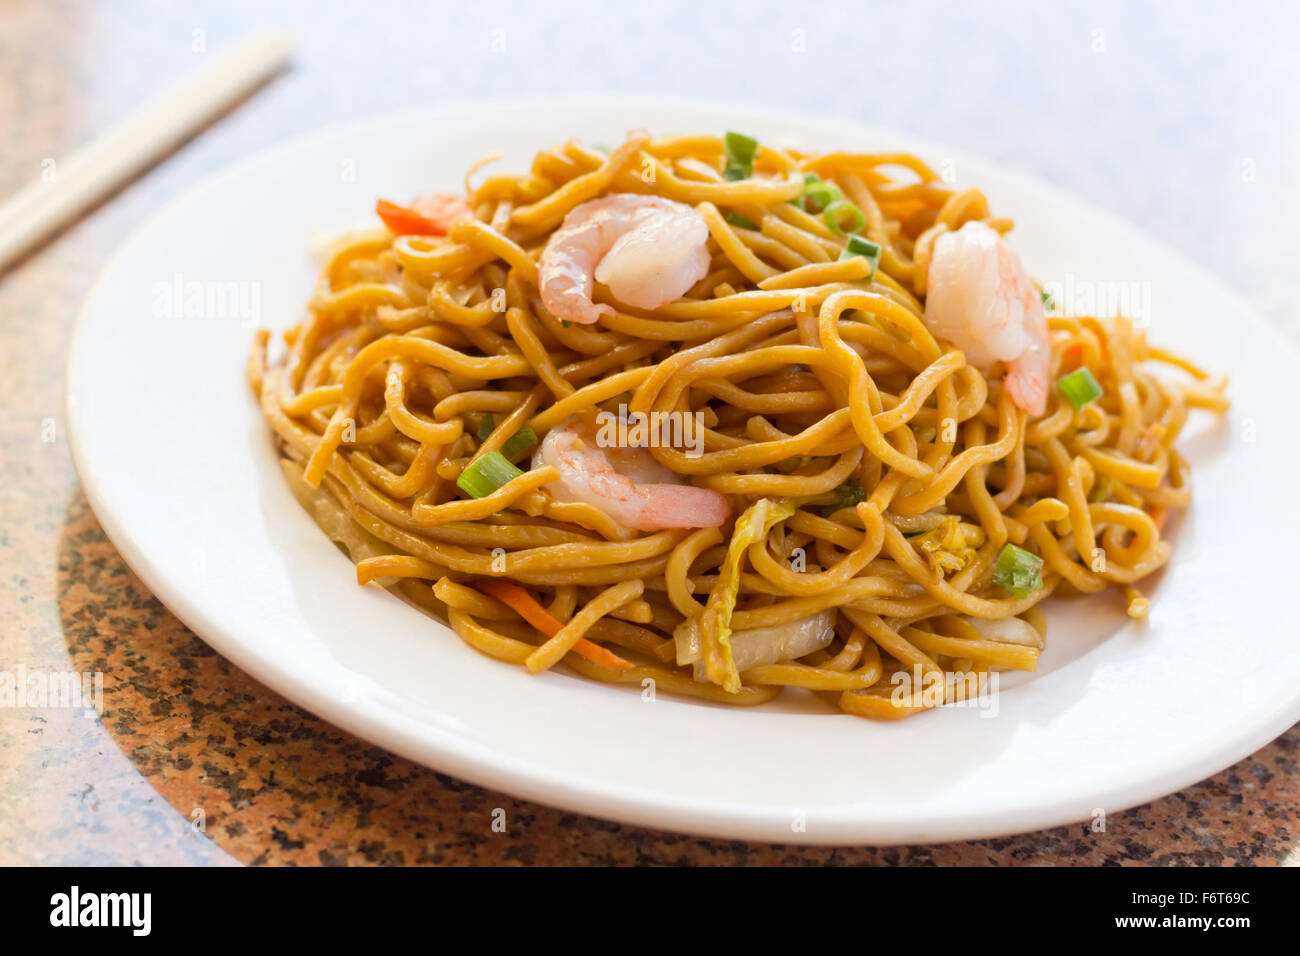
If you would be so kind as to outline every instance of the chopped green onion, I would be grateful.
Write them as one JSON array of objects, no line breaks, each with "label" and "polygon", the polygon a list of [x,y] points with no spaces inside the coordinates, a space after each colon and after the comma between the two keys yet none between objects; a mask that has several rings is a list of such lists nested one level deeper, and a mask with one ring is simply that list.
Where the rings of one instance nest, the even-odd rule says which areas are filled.
[{"label": "chopped green onion", "polygon": [[561,324],[563,328],[567,328],[571,327],[573,323],[569,320],[562,319]]},{"label": "chopped green onion", "polygon": [[1083,366],[1058,380],[1057,388],[1076,411],[1098,398],[1103,394],[1103,390],[1087,366]]},{"label": "chopped green onion", "polygon": [[759,144],[756,139],[733,131],[728,131],[724,138],[724,153],[728,162],[738,165],[751,165],[756,157]]},{"label": "chopped green onion", "polygon": [[524,473],[514,465],[499,451],[493,451],[480,457],[467,466],[456,481],[457,486],[472,497],[481,498],[493,492]]},{"label": "chopped green onion", "polygon": [[508,439],[504,444],[501,450],[502,454],[508,459],[513,459],[520,453],[536,444],[538,440],[536,433],[529,426],[524,426]]},{"label": "chopped green onion", "polygon": [[834,499],[827,513],[830,514],[847,507],[851,507],[867,499],[867,493],[861,486],[853,482],[849,482],[838,486],[832,493]]},{"label": "chopped green onion", "polygon": [[[858,207],[849,201],[841,199],[833,202],[826,207],[824,213],[824,219],[828,227],[838,235],[843,236],[859,233],[866,224],[866,217]],[[846,229],[841,224],[840,219],[842,214],[849,214],[851,227]]]},{"label": "chopped green onion", "polygon": [[[505,441],[500,452],[508,459],[513,459],[519,453],[536,444],[538,440],[536,433],[529,426],[524,426]],[[489,412],[484,414],[480,420],[477,432],[477,436],[480,443],[486,441],[496,427],[493,414]]]},{"label": "chopped green onion", "polygon": [[1042,587],[1041,570],[1044,562],[1042,558],[1013,544],[1007,543],[997,558],[993,574],[993,583],[1017,598],[1025,598]]},{"label": "chopped green onion", "polygon": [[1050,310],[1054,308],[1053,301],[1051,294],[1045,290],[1040,290],[1040,296],[1045,309]]},{"label": "chopped green onion", "polygon": [[724,154],[726,161],[724,179],[731,181],[749,178],[752,174],[753,163],[757,153],[759,144],[757,140],[739,133],[728,131],[724,137]]},{"label": "chopped green onion", "polygon": [[841,191],[834,185],[826,182],[813,173],[806,173],[805,178],[805,186],[796,203],[800,208],[807,212],[816,213],[822,212],[833,203],[843,199]]},{"label": "chopped green onion", "polygon": [[725,221],[729,224],[741,228],[757,231],[759,227],[749,219],[733,211],[726,214]]},{"label": "chopped green onion", "polygon": [[871,267],[870,272],[867,277],[868,281],[874,278],[880,261],[882,250],[880,245],[859,235],[850,235],[847,245],[839,258],[843,260],[857,256],[867,259]]}]

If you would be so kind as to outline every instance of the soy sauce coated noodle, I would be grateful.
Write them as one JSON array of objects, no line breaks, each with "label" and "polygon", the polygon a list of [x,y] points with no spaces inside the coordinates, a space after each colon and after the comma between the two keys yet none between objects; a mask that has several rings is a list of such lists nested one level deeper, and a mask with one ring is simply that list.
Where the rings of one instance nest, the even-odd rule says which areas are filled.
[{"label": "soy sauce coated noodle", "polygon": [[[1054,386],[1039,417],[1013,402],[1003,362],[977,369],[925,322],[925,297],[938,242],[973,221],[1007,233],[979,190],[951,187],[914,155],[804,154],[761,145],[737,174],[732,140],[710,135],[654,140],[638,132],[607,155],[575,141],[538,153],[526,175],[490,175],[468,190],[468,216],[449,222],[446,235],[395,235],[387,229],[349,234],[326,263],[305,320],[286,334],[282,358],[267,362],[268,333],[258,334],[248,368],[296,497],[357,563],[359,581],[379,580],[445,620],[473,648],[537,672],[561,661],[584,676],[734,704],[759,704],[788,686],[809,688],[855,716],[894,719],[971,693],[970,675],[1034,667],[1046,635],[1040,604],[1046,596],[1114,590],[1134,617],[1147,613],[1137,582],[1169,560],[1163,517],[1190,502],[1189,468],[1174,446],[1190,408],[1226,409],[1221,386],[1193,363],[1147,344],[1143,330],[1127,319],[1050,316],[1049,384],[1086,367],[1101,395],[1077,408]],[[707,271],[680,298],[654,308],[630,307],[593,285],[599,324],[563,321],[544,307],[538,265],[553,234],[582,203],[620,194],[652,195],[691,207],[707,227]],[[732,514],[720,527],[635,530],[588,503],[558,500],[556,468],[507,443],[622,407],[624,413],[700,415],[703,453],[658,446],[648,452],[675,480],[725,495]],[[523,473],[475,499],[456,484],[467,467],[505,446]],[[894,677],[921,675],[932,691]]]}]

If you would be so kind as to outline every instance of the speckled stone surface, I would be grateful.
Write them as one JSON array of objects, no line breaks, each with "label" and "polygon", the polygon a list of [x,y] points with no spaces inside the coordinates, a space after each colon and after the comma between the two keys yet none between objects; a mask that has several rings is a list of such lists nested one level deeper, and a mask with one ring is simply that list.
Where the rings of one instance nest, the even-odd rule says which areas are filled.
[{"label": "speckled stone surface", "polygon": [[[77,486],[62,433],[62,361],[77,305],[112,249],[159,204],[236,157],[315,126],[446,98],[587,89],[670,92],[843,113],[971,148],[1061,184],[1136,221],[1182,251],[1213,259],[1222,274],[1298,341],[1300,284],[1281,225],[1300,218],[1300,184],[1292,164],[1300,134],[1300,66],[1287,48],[1300,15],[1282,4],[1222,21],[1187,4],[1167,22],[1104,3],[1061,18],[999,4],[949,13],[917,3],[883,16],[844,7],[806,17],[787,5],[754,4],[744,22],[684,2],[642,8],[548,4],[544,20],[512,4],[456,5],[441,11],[380,5],[212,2],[176,7],[159,3],[0,3],[0,193],[10,193],[137,102],[258,21],[303,28],[296,67],[0,279],[0,672],[103,672],[103,717],[65,708],[0,707],[0,864],[562,864],[931,863],[1066,864],[1279,864],[1300,857],[1300,777],[1297,728],[1235,766],[1184,792],[1108,818],[1104,833],[1079,825],[994,840],[920,847],[832,849],[705,840],[613,824],[521,801],[426,770],[353,738],[280,698],[215,654],[150,595],[105,537]],[[841,65],[861,53],[862,16],[889,27],[903,42],[874,45],[859,89],[845,84]],[[719,68],[715,47],[721,40],[767,63],[744,77]]]}]

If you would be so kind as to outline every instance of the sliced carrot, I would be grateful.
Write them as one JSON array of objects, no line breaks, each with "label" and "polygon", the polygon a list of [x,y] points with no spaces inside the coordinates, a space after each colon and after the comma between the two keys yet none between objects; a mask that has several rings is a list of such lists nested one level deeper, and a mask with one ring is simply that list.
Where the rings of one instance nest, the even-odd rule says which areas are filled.
[{"label": "sliced carrot", "polygon": [[[501,580],[487,580],[477,582],[478,588],[505,604],[517,613],[526,621],[549,638],[553,636],[565,626],[531,596],[527,591],[512,582]],[[620,670],[632,667],[631,663],[603,647],[581,637],[573,646],[572,651],[599,665],[609,669]]]},{"label": "sliced carrot", "polygon": [[415,200],[410,205],[411,209],[432,222],[444,231],[449,231],[452,224],[458,219],[472,216],[473,212],[464,198],[439,192],[435,192]]},{"label": "sliced carrot", "polygon": [[439,223],[412,208],[399,205],[380,198],[376,204],[375,211],[394,235],[446,235],[446,229]]}]

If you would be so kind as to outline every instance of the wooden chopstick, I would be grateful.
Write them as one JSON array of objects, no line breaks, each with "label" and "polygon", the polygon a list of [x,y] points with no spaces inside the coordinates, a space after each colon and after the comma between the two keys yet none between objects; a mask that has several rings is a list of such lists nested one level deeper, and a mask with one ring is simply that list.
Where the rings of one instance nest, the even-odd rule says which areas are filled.
[{"label": "wooden chopstick", "polygon": [[85,146],[54,163],[49,173],[0,204],[0,270],[65,224],[83,210],[155,162],[221,112],[257,86],[286,62],[292,46],[289,35],[281,31],[267,30],[256,33],[185,76],[181,81],[129,113],[120,123]]}]

